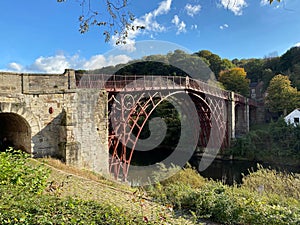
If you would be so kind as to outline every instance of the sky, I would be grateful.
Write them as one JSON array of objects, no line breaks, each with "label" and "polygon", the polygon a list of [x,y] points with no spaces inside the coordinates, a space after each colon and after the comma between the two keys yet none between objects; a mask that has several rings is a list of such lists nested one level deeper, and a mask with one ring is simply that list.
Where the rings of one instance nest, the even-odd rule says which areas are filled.
[{"label": "sky", "polygon": [[[165,54],[176,49],[182,49],[189,53],[193,53],[202,50],[208,50],[224,58],[232,59],[253,58],[262,58],[272,56],[280,56],[293,46],[300,46],[300,0],[284,0],[280,3],[275,2],[271,5],[265,0],[165,0],[140,1],[128,0],[128,5],[126,9],[133,13],[136,17],[132,24],[145,26],[144,30],[129,32],[126,46],[116,46],[113,34],[110,42],[105,43],[102,29],[98,27],[93,27],[85,34],[79,33],[79,15],[87,12],[87,8],[80,7],[80,0],[67,0],[61,4],[54,0],[11,0],[9,1],[0,1],[0,25],[1,29],[0,42],[0,71],[5,71],[25,73],[62,73],[66,68],[79,69],[96,69],[104,66],[125,63],[130,60],[153,54]],[[103,0],[91,0],[91,10],[102,12],[104,20],[108,18],[104,11]]]}]

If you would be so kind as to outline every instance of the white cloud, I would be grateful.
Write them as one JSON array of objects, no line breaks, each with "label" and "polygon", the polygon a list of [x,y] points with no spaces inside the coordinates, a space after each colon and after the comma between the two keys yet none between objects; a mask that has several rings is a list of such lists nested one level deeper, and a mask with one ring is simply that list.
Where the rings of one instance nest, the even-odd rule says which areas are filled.
[{"label": "white cloud", "polygon": [[22,71],[22,67],[23,69],[22,65],[19,64],[15,62],[11,62],[13,63],[9,63],[8,68],[10,70],[18,72]]},{"label": "white cloud", "polygon": [[156,16],[168,13],[170,11],[171,7],[172,0],[166,0],[164,1],[163,1],[160,3],[158,8],[157,9],[153,11],[153,14],[156,18]]},{"label": "white cloud", "polygon": [[181,21],[178,27],[177,35],[178,34],[182,32],[186,32],[186,24],[182,21]]},{"label": "white cloud", "polygon": [[260,3],[261,6],[264,6],[269,4],[269,0],[261,0]]},{"label": "white cloud", "polygon": [[108,65],[115,65],[123,63],[126,63],[130,61],[131,60],[133,59],[128,56],[123,54],[122,55],[110,56],[108,59]]},{"label": "white cloud", "polygon": [[110,56],[107,58],[103,55],[94,55],[96,56],[92,56],[89,60],[85,62],[82,68],[88,70],[98,69],[107,66],[113,66],[122,63],[126,63],[132,59],[129,56],[125,55]]},{"label": "white cloud", "polygon": [[179,15],[175,15],[171,22],[175,24],[177,26],[179,24],[180,20],[178,16]]},{"label": "white cloud", "polygon": [[299,42],[295,44],[294,47],[300,47],[300,42]]},{"label": "white cloud", "polygon": [[[262,7],[265,6],[269,5],[270,7],[270,1],[268,0],[261,0],[260,3],[260,4]],[[273,7],[273,9],[278,9],[282,7],[282,5],[280,4],[276,5],[276,3],[272,4],[276,6]]]},{"label": "white cloud", "polygon": [[193,30],[197,30],[198,29],[198,25],[197,24],[193,24],[192,26],[191,24],[191,29]]},{"label": "white cloud", "polygon": [[[171,9],[172,0],[164,0],[159,3],[159,4],[158,8],[150,12],[145,14],[139,18],[138,18],[133,21],[133,25],[136,26],[141,26],[145,27],[145,29],[141,31],[142,30],[128,30],[128,36],[127,34],[126,44],[123,46],[121,46],[122,49],[131,52],[135,50],[135,38],[142,33],[146,33],[152,35],[153,38],[153,32],[156,33],[160,33],[166,31],[166,27],[158,22],[156,20],[158,16],[168,14]],[[118,37],[116,36],[112,36],[112,43],[115,44]]]},{"label": "white cloud", "polygon": [[166,28],[162,25],[160,24],[156,21],[156,17],[166,14],[170,11],[171,7],[172,0],[165,0],[160,3],[158,8],[153,11],[146,14],[140,18],[135,20],[132,24],[137,25],[144,26],[146,31],[162,32],[165,31]]},{"label": "white cloud", "polygon": [[102,55],[96,55],[94,56],[93,56],[87,61],[83,64],[83,69],[98,69],[104,67],[106,64],[106,60],[104,56]]},{"label": "white cloud", "polygon": [[116,65],[122,63],[126,63],[132,59],[129,56],[125,55],[108,56],[102,55],[98,55],[92,56],[89,60],[82,58],[76,54],[72,56],[66,56],[61,54],[59,55],[44,57],[42,56],[37,58],[31,65],[25,66],[19,64],[14,62],[8,64],[6,71],[26,72],[30,73],[34,72],[35,73],[52,73],[56,74],[59,73],[63,73],[65,69],[69,68],[74,69],[82,69],[89,70],[98,69],[107,66],[111,66]]},{"label": "white cloud", "polygon": [[177,27],[177,33],[176,31],[177,36],[178,34],[186,32],[186,25],[182,20],[181,22],[178,16],[179,15],[175,15],[172,20],[171,22]]},{"label": "white cloud", "polygon": [[228,24],[224,24],[219,27],[222,31],[223,30],[229,27],[229,25]]},{"label": "white cloud", "polygon": [[28,67],[29,71],[36,71],[46,73],[59,73],[63,72],[66,68],[70,68],[70,64],[67,59],[66,56],[62,55],[55,55],[57,56],[44,57],[42,56],[36,59],[34,63],[32,65]]},{"label": "white cloud", "polygon": [[243,8],[247,7],[247,4],[245,0],[220,0],[221,6],[231,11],[236,15],[242,15],[243,13]]},{"label": "white cloud", "polygon": [[194,6],[188,3],[187,5],[186,3],[185,9],[188,15],[192,17],[200,12],[201,8],[201,5],[194,5]]}]

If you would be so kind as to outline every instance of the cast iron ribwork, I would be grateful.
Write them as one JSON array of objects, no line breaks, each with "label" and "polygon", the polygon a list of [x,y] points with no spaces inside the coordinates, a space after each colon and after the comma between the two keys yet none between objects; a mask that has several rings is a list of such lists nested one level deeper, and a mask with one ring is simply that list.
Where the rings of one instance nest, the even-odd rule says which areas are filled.
[{"label": "cast iron ribwork", "polygon": [[[105,88],[109,95],[108,105],[109,111],[109,148],[110,154],[109,171],[118,179],[127,180],[129,168],[135,148],[136,149],[140,135],[149,118],[158,105],[165,100],[172,99],[179,102],[181,105],[186,103],[175,96],[179,94],[189,95],[193,101],[197,111],[200,127],[193,127],[194,130],[200,129],[199,137],[195,137],[198,141],[198,146],[205,148],[213,149],[219,147],[224,148],[228,146],[227,124],[226,109],[226,100],[229,100],[229,92],[225,91],[201,81],[185,77],[163,76],[146,76],[88,75],[77,85],[81,88]],[[235,98],[244,103],[246,99],[242,96],[235,96]],[[188,108],[188,106],[183,106],[183,108]],[[195,121],[195,118],[190,119]]]},{"label": "cast iron ribwork", "polygon": [[[140,135],[144,127],[154,110],[161,102],[170,98],[176,98],[176,94],[183,93],[182,91],[172,92],[168,92],[161,90],[163,91],[149,91],[130,93],[112,93],[109,100],[109,106],[110,110],[109,114],[110,124],[109,136],[110,164],[110,172],[114,174],[115,179],[121,179],[126,180],[128,176],[128,172],[132,156],[139,140]],[[226,118],[222,117],[224,109],[224,104],[219,100],[208,97],[206,100],[193,97],[197,105],[198,118],[189,118],[192,119],[199,119],[200,128],[200,133],[199,137],[192,137],[200,140],[199,145],[203,147],[218,148],[222,145],[224,137],[224,133],[226,122]],[[193,127],[192,130],[197,130],[199,127]],[[185,104],[181,100],[181,104]],[[212,127],[214,127],[213,133],[212,131]]]}]

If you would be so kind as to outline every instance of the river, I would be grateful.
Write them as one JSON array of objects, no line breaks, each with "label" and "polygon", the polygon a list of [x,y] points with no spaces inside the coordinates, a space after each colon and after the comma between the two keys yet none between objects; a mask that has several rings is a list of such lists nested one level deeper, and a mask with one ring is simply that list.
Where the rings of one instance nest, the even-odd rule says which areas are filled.
[{"label": "river", "polygon": [[[245,175],[249,174],[249,171],[257,171],[257,162],[250,161],[232,160],[225,160],[215,159],[211,165],[205,170],[201,172],[199,172],[201,176],[215,180],[221,181],[229,185],[231,185],[235,183],[240,184],[242,181],[243,174]],[[264,168],[268,168],[275,169],[278,171],[282,171],[296,173],[300,173],[300,166],[294,166],[282,165],[267,163],[260,163]],[[200,159],[195,159],[190,161],[191,165],[197,168],[196,162],[200,162]]]}]

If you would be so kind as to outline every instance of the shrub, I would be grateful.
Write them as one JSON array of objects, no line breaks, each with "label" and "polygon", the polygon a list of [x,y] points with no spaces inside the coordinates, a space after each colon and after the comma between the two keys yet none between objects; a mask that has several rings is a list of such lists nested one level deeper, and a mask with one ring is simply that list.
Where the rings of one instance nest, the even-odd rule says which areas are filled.
[{"label": "shrub", "polygon": [[26,225],[37,224],[43,225],[58,224],[73,225],[82,224],[115,225],[125,224],[161,224],[161,219],[157,218],[151,220],[145,217],[141,214],[131,214],[119,207],[108,204],[102,204],[92,201],[88,201],[72,198],[61,198],[51,195],[43,194],[49,172],[44,166],[35,166],[27,159],[28,155],[20,151],[10,149],[9,151],[0,153],[0,225],[22,224]]},{"label": "shrub", "polygon": [[11,148],[4,152],[0,152],[0,185],[12,185],[27,192],[39,193],[43,191],[46,186],[49,173],[49,170],[42,166],[34,166],[29,164],[27,159],[29,156],[28,154],[23,152],[20,150],[15,150]]},{"label": "shrub", "polygon": [[271,169],[265,168],[258,164],[258,172],[252,172],[248,175],[243,177],[242,182],[242,186],[254,192],[259,192],[265,194],[276,194],[286,198],[290,198],[300,199],[300,179],[299,175],[280,172]]},{"label": "shrub", "polygon": [[299,164],[300,158],[300,126],[295,126],[287,124],[282,117],[277,122],[273,122],[263,127],[257,129],[251,130],[248,134],[243,137],[239,138],[232,143],[231,149],[227,150],[231,154],[236,157],[246,158],[250,160],[261,160],[267,162],[277,162],[288,164]]},{"label": "shrub", "polygon": [[161,182],[164,186],[167,186],[169,184],[174,184],[179,183],[188,185],[193,188],[197,188],[205,184],[206,183],[206,179],[200,176],[198,172],[189,165],[185,168],[184,168],[178,172],[174,175],[167,179]]},{"label": "shrub", "polygon": [[[207,181],[196,188],[188,183],[175,182],[163,183],[155,185],[149,193],[157,199],[162,200],[164,204],[171,204],[176,208],[185,211],[192,211],[192,215],[201,218],[208,218],[214,221],[224,224],[277,224],[300,224],[300,205],[299,198],[295,195],[291,193],[299,187],[299,179],[294,176],[285,175],[271,171],[260,168],[259,172],[251,173],[248,177],[244,177],[244,183],[241,187],[235,186],[230,187],[219,182],[211,181]],[[258,190],[257,187],[261,185],[263,180],[268,192]],[[287,193],[280,196],[279,193]]]}]

